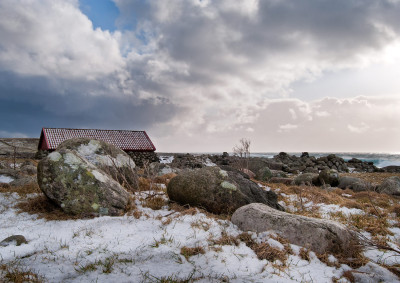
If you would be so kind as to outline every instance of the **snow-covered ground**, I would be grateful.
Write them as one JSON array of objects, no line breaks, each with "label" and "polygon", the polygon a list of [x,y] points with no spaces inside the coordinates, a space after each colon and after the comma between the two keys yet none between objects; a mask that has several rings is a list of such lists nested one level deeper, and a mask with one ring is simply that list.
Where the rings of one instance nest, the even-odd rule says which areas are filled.
[{"label": "snow-covered ground", "polygon": [[[240,241],[238,245],[217,241],[224,235],[236,237],[242,232],[229,221],[216,219],[199,212],[193,215],[188,215],[172,210],[166,206],[159,210],[154,210],[142,206],[141,198],[146,196],[146,192],[136,194],[137,210],[141,212],[141,216],[102,217],[84,220],[48,221],[26,213],[18,213],[14,205],[22,200],[16,193],[0,193],[0,240],[12,235],[24,235],[29,243],[18,246],[11,245],[0,249],[0,264],[17,267],[25,270],[29,269],[50,282],[160,282],[163,278],[177,281],[191,279],[197,282],[331,282],[335,278],[342,282],[349,282],[342,274],[351,267],[346,265],[330,266],[322,262],[310,251],[310,261],[302,259],[299,255],[300,246],[290,245],[294,253],[289,255],[285,265],[278,260],[274,262],[258,259],[254,251]],[[372,262],[358,269],[358,280],[365,282],[397,282],[397,277],[384,268]],[[282,250],[284,245],[273,239],[274,233],[252,234],[254,241],[267,243]],[[370,259],[378,263],[383,260],[399,261],[393,255],[372,250],[365,253]],[[181,251],[183,247],[192,248],[203,248],[203,252],[190,257]],[[319,205],[322,211],[329,209],[341,210],[337,207]],[[393,229],[394,237],[399,237],[400,229]],[[345,213],[360,213],[348,209]],[[329,260],[335,261],[332,255]]]}]

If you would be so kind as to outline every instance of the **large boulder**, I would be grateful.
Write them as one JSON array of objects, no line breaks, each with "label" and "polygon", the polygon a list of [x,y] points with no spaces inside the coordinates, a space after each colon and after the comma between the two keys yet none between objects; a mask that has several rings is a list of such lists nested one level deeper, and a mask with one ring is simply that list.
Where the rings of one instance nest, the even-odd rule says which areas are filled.
[{"label": "large boulder", "polygon": [[67,213],[78,215],[119,215],[123,213],[129,202],[129,194],[121,185],[102,170],[91,163],[75,151],[67,149],[60,149],[49,154],[46,158],[42,159],[38,166],[38,183],[40,188],[48,198],[58,205]]},{"label": "large boulder", "polygon": [[322,185],[328,185],[328,184],[333,187],[337,186],[339,183],[339,174],[337,170],[333,169],[323,169],[319,174],[319,180]]},{"label": "large boulder", "polygon": [[263,232],[272,230],[283,237],[287,238],[292,244],[308,247],[315,252],[321,254],[328,252],[335,254],[344,253],[351,248],[353,244],[357,243],[356,237],[343,225],[333,221],[296,215],[291,214],[273,209],[263,204],[257,203],[253,203],[242,207],[235,211],[231,218],[232,223],[236,225],[241,229],[245,231]]},{"label": "large boulder", "polygon": [[341,176],[339,182],[338,187],[342,189],[350,189],[356,192],[364,191],[368,190],[371,186],[371,184],[359,178],[347,176]]},{"label": "large boulder", "polygon": [[386,178],[378,188],[377,191],[381,193],[385,193],[391,195],[400,195],[400,177],[396,176],[391,177],[387,178]]},{"label": "large boulder", "polygon": [[89,162],[103,171],[130,191],[135,191],[138,187],[138,179],[135,167],[135,163],[127,153],[113,145],[100,140],[96,140],[88,138],[73,138],[65,141],[58,146],[57,150],[66,149],[75,151],[80,157],[84,158]]},{"label": "large boulder", "polygon": [[238,208],[247,204],[256,202],[263,203],[277,209],[284,210],[277,202],[277,196],[274,192],[261,189],[257,184],[245,178],[239,173],[235,171],[226,171],[216,167],[209,167],[200,169],[187,171],[181,173],[170,181],[167,188],[167,192],[170,199],[184,205],[187,204],[203,208],[210,212],[218,214],[225,213],[232,213]]}]

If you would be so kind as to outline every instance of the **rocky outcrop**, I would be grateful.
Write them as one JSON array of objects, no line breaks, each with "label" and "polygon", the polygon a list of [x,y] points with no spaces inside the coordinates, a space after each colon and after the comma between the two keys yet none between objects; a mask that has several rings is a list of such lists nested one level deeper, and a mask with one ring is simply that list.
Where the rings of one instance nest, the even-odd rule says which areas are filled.
[{"label": "rocky outcrop", "polygon": [[381,193],[385,193],[391,195],[395,195],[399,196],[400,194],[400,177],[394,176],[392,177],[390,177],[384,180],[381,185],[377,188],[377,191]]},{"label": "rocky outcrop", "polygon": [[387,166],[382,168],[382,169],[384,172],[395,173],[400,173],[400,166],[397,166],[393,165],[391,166]]},{"label": "rocky outcrop", "polygon": [[[103,161],[107,164],[107,160],[112,158],[111,156],[101,162],[99,160],[94,161],[98,156],[102,156],[106,157],[106,155],[89,155],[92,159],[90,163],[84,156],[79,154],[79,151],[68,149],[66,145],[64,148],[51,153],[45,158],[41,160],[38,166],[38,182],[40,188],[48,198],[58,205],[67,213],[78,215],[119,215],[123,213],[129,202],[129,194],[120,184],[104,171],[95,165],[98,161],[101,166]],[[90,142],[84,143],[82,149],[89,145],[95,147],[99,144]],[[120,162],[126,159],[121,158]],[[118,158],[113,161],[118,162]]]},{"label": "rocky outcrop", "polygon": [[223,170],[217,167],[209,167],[200,169],[182,172],[177,176],[171,179],[167,188],[167,192],[170,199],[183,205],[187,204],[203,208],[210,212],[218,214],[225,213],[231,213],[238,208],[247,204],[256,202],[263,203],[277,209],[283,209],[277,202],[277,196],[274,192],[261,189],[257,184],[243,177],[240,173],[233,170],[229,171]]},{"label": "rocky outcrop", "polygon": [[231,219],[232,223],[236,225],[241,229],[245,231],[252,231],[256,232],[273,231],[289,240],[293,244],[299,245],[304,247],[308,247],[315,252],[322,254],[326,252],[336,254],[340,253],[344,254],[357,242],[355,236],[343,225],[333,221],[314,218],[291,214],[273,209],[263,204],[258,203],[254,203],[242,207],[235,211]]}]

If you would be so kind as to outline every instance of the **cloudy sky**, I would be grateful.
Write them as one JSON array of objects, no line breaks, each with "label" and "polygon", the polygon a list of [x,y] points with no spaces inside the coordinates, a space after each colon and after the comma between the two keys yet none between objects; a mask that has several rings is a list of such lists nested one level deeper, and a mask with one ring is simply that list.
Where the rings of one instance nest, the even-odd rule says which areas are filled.
[{"label": "cloudy sky", "polygon": [[303,151],[400,152],[400,0],[172,0],[168,1],[124,0],[0,0],[0,137],[38,137],[42,127],[92,128],[146,130],[159,151],[181,152],[230,151],[240,138],[251,139],[251,151]]}]

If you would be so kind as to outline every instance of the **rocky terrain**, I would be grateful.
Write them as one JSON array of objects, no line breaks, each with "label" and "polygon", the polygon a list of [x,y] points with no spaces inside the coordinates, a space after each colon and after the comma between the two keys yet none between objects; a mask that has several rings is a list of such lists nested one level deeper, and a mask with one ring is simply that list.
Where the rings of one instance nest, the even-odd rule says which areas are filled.
[{"label": "rocky terrain", "polygon": [[15,158],[4,154],[0,159],[0,282],[79,282],[83,281],[158,282],[393,282],[399,281],[400,231],[400,174],[395,171],[381,170],[368,163],[351,160],[347,162],[334,155],[316,158],[304,153],[299,157],[281,153],[272,158],[239,158],[228,154],[212,155],[173,154],[160,156],[161,161],[137,166],[130,157],[118,149],[99,141],[84,139],[66,141],[56,151],[39,161],[29,158]]}]

